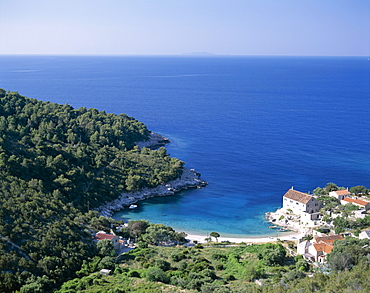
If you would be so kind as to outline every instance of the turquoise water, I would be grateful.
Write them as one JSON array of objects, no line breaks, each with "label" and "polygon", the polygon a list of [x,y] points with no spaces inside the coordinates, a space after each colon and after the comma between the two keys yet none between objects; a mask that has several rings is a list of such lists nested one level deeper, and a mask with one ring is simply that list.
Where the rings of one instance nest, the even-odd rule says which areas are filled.
[{"label": "turquoise water", "polygon": [[15,90],[29,97],[61,103],[68,103],[75,107],[85,106],[116,113],[125,113],[145,123],[149,129],[169,137],[172,142],[167,148],[170,154],[186,162],[187,167],[196,169],[209,184],[206,188],[185,191],[172,197],[150,199],[140,203],[136,210],[117,213],[114,217],[118,219],[143,219],[172,226],[180,231],[205,234],[215,230],[223,236],[258,236],[272,234],[264,219],[264,213],[280,207],[283,194],[292,186],[297,190],[307,192],[330,181],[346,187],[358,185],[370,186],[370,139],[369,134],[370,115],[369,60],[364,57],[185,57],[128,57],[0,56],[0,87],[10,90]]}]

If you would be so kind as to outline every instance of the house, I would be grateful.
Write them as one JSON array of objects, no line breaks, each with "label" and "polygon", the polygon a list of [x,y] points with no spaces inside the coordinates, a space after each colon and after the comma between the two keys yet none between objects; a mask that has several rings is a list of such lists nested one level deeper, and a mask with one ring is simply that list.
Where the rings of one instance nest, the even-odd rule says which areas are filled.
[{"label": "house", "polygon": [[329,196],[334,197],[340,202],[342,200],[346,197],[350,196],[352,194],[347,190],[349,189],[345,189],[341,190],[333,191],[329,192]]},{"label": "house", "polygon": [[120,247],[119,237],[113,234],[109,234],[104,232],[105,231],[100,231],[96,233],[95,238],[98,241],[105,239],[107,239],[111,241],[115,250],[118,250]]},{"label": "house", "polygon": [[334,245],[334,242],[338,240],[342,240],[345,238],[341,235],[337,234],[337,235],[322,236],[318,236],[314,237],[314,241],[317,243],[321,243],[322,242],[332,245]]},{"label": "house", "polygon": [[359,235],[359,239],[370,239],[370,230],[364,230],[366,231],[362,231]]},{"label": "house", "polygon": [[111,270],[107,269],[101,269],[100,272],[100,274],[106,276],[111,275]]},{"label": "house", "polygon": [[323,263],[326,259],[327,254],[331,252],[334,246],[335,241],[344,239],[343,235],[330,235],[332,236],[316,237],[310,241],[304,241],[298,244],[297,249],[297,254],[305,256],[303,257],[310,261]]},{"label": "house", "polygon": [[345,197],[342,201],[341,199],[341,204],[343,205],[351,203],[355,205],[360,207],[361,208],[365,209],[366,211],[370,209],[370,202],[365,201],[360,199],[351,198],[349,197]]},{"label": "house", "polygon": [[283,209],[292,211],[292,213],[300,215],[303,219],[310,220],[315,220],[319,218],[319,211],[322,206],[321,202],[314,197],[308,194],[297,191],[291,188],[284,194],[283,199]]}]

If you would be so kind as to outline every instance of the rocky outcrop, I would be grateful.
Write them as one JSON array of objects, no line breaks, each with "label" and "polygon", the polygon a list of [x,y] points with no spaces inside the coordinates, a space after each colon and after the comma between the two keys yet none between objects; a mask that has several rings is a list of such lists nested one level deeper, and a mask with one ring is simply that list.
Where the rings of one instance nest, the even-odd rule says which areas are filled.
[{"label": "rocky outcrop", "polygon": [[152,149],[156,149],[165,145],[171,141],[167,138],[159,134],[151,132],[149,136],[148,140],[144,141],[140,141],[136,143],[140,148],[146,147]]},{"label": "rocky outcrop", "polygon": [[97,210],[101,216],[111,217],[114,213],[123,209],[123,208],[139,201],[158,196],[168,196],[173,195],[179,191],[191,188],[198,188],[206,186],[208,184],[204,180],[200,179],[200,174],[193,169],[184,168],[182,176],[179,178],[153,188],[144,188],[138,191],[134,192],[128,192],[122,193],[119,198],[111,202],[107,202],[101,206]]},{"label": "rocky outcrop", "polygon": [[[97,210],[102,216],[111,217],[114,213],[123,209],[123,208],[139,201],[158,196],[169,196],[186,189],[193,188],[200,188],[206,186],[207,182],[201,179],[201,174],[192,169],[184,168],[181,177],[179,178],[153,188],[144,188],[138,191],[122,193],[120,197],[114,201],[103,203]],[[168,139],[159,134],[151,132],[148,140],[135,143],[141,148],[146,147],[151,149],[155,149],[163,146],[170,142]]]},{"label": "rocky outcrop", "polygon": [[279,209],[275,212],[269,212],[265,214],[266,220],[276,226],[285,228],[286,229],[294,231],[299,231],[301,227],[300,216],[291,213],[283,208]]}]

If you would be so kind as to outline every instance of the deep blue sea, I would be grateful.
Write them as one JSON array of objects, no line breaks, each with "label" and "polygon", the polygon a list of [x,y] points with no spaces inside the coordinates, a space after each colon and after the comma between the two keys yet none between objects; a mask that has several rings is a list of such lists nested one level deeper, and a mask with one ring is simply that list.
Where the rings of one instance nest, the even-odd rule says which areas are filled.
[{"label": "deep blue sea", "polygon": [[157,198],[141,202],[136,210],[131,211],[125,210],[115,215],[116,219],[146,219],[152,222],[169,225],[180,231],[205,234],[215,230],[223,236],[251,236],[270,235],[271,231],[264,219],[264,213],[281,207],[283,194],[292,187],[305,193],[330,182],[347,187],[362,185],[370,188],[370,63],[367,57],[162,57],[44,56],[0,56],[0,87],[32,98],[80,107],[84,106],[115,113],[125,113],[145,123],[149,129],[168,137],[172,142],[167,148],[170,154],[186,162],[187,167],[196,169],[209,184],[206,188],[185,191],[172,197]]}]

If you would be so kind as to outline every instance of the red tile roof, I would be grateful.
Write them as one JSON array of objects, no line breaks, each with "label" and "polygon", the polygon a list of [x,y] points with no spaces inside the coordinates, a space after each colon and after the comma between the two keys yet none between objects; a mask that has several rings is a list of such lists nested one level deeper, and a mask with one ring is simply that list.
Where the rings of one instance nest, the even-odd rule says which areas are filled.
[{"label": "red tile roof", "polygon": [[115,235],[104,233],[99,232],[95,235],[95,239],[100,240],[98,241],[105,239],[107,239],[112,240],[115,236]]},{"label": "red tile roof", "polygon": [[307,204],[312,198],[312,196],[305,193],[300,192],[292,189],[289,189],[284,196],[285,197],[302,203]]},{"label": "red tile roof", "polygon": [[334,245],[334,242],[337,240],[341,240],[345,238],[341,235],[329,235],[331,236],[315,237],[315,241],[318,243],[324,243],[332,245]]},{"label": "red tile roof", "polygon": [[334,192],[338,195],[350,195],[351,193],[346,189],[342,190],[338,190]]},{"label": "red tile roof", "polygon": [[314,247],[316,251],[322,251],[328,254],[332,251],[333,247],[333,246],[326,243],[320,243],[316,244],[313,244]]},{"label": "red tile roof", "polygon": [[350,203],[352,203],[357,204],[363,206],[365,206],[370,203],[370,202],[364,201],[359,199],[355,199],[347,197],[346,197],[342,200]]}]

